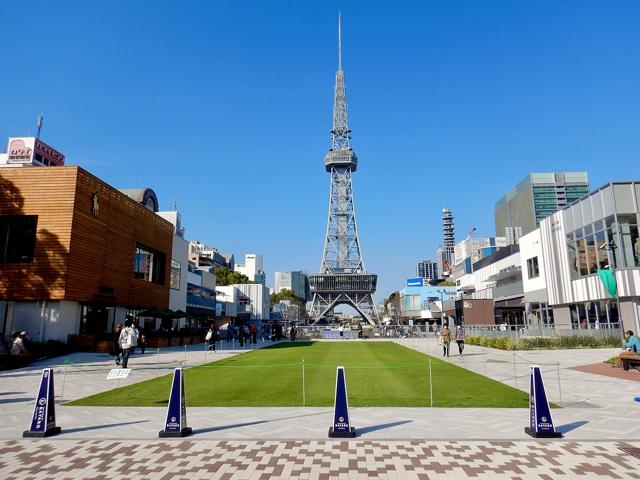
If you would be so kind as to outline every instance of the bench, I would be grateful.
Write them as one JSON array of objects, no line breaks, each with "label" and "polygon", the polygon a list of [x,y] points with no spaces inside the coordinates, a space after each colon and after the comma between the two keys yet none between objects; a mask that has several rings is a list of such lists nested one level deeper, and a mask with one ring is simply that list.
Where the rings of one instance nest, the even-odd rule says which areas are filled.
[{"label": "bench", "polygon": [[619,357],[622,363],[624,371],[628,371],[632,365],[634,367],[640,367],[640,354],[635,353],[628,351],[624,351],[620,353]]}]

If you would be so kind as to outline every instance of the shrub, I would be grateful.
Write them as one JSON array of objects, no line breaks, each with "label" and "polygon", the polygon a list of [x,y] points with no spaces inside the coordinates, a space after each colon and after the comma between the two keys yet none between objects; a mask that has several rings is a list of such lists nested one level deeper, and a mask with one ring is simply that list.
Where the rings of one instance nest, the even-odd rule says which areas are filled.
[{"label": "shrub", "polygon": [[553,337],[527,337],[516,340],[510,337],[496,337],[468,336],[465,343],[486,347],[504,350],[524,350],[547,349],[595,348],[614,347],[620,346],[620,339],[617,335],[595,336],[571,335],[573,336]]}]

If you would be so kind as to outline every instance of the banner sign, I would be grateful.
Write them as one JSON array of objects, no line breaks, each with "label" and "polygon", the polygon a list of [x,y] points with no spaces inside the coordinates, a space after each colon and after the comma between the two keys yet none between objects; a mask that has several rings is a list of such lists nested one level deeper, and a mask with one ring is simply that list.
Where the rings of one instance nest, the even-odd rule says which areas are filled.
[{"label": "banner sign", "polygon": [[562,433],[555,430],[548,401],[545,390],[541,374],[540,367],[532,365],[530,377],[530,398],[529,403],[530,423],[529,427],[525,427],[525,433],[537,438],[562,438]]},{"label": "banner sign", "polygon": [[358,332],[354,330],[346,329],[343,330],[343,334],[341,337],[339,330],[334,330],[326,329],[322,331],[322,339],[358,339]]},{"label": "banner sign", "polygon": [[54,388],[53,369],[44,369],[42,375],[40,385],[34,407],[34,411],[29,430],[23,432],[23,437],[46,437],[60,433],[61,428],[56,426],[55,413],[55,401]]},{"label": "banner sign", "polygon": [[192,429],[186,426],[187,422],[186,415],[186,401],[184,387],[184,377],[182,368],[175,368],[174,373],[164,429],[159,432],[159,438],[172,437],[182,437],[192,434]]},{"label": "banner sign", "polygon": [[334,403],[334,416],[333,425],[329,430],[329,438],[351,438],[355,437],[355,428],[350,425],[350,421],[348,407],[348,400],[345,373],[344,367],[338,365],[336,376],[335,398]]}]

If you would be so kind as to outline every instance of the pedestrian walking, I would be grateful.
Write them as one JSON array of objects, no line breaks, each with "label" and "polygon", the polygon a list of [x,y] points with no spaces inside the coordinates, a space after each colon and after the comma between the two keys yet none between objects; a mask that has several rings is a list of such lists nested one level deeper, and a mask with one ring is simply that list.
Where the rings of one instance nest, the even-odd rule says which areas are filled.
[{"label": "pedestrian walking", "polygon": [[455,335],[455,339],[458,346],[459,351],[459,355],[463,355],[465,336],[464,330],[463,329],[461,325],[457,325]]},{"label": "pedestrian walking", "polygon": [[115,361],[116,365],[120,365],[122,358],[122,349],[120,345],[120,336],[123,326],[121,323],[118,323],[115,328],[113,340],[114,345],[113,346],[113,353],[115,357]]},{"label": "pedestrian walking", "polygon": [[207,349],[211,353],[215,353],[215,330],[213,326],[212,324],[206,334],[205,339],[207,345]]},{"label": "pedestrian walking", "polygon": [[452,337],[451,331],[449,329],[447,324],[445,324],[440,334],[440,337],[442,341],[443,349],[443,356],[449,357],[450,349],[450,345]]},{"label": "pedestrian walking", "polygon": [[249,329],[250,334],[252,343],[255,344],[257,343],[257,332],[258,330],[256,325],[254,324],[256,323],[252,323]]},{"label": "pedestrian walking", "polygon": [[123,352],[121,364],[121,368],[127,368],[128,364],[128,360],[131,353],[137,344],[138,338],[138,331],[133,324],[133,320],[129,317],[125,322],[125,326],[122,330],[120,334],[119,340],[119,344]]}]

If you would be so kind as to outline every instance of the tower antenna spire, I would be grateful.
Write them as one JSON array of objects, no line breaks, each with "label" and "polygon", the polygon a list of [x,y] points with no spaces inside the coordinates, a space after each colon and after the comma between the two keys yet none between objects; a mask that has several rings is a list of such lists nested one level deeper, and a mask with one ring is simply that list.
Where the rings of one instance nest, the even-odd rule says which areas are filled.
[{"label": "tower antenna spire", "polygon": [[341,11],[339,11],[338,20],[338,70],[341,71],[342,69],[342,64],[341,59],[342,61],[341,50]]}]

